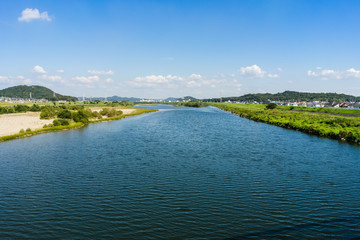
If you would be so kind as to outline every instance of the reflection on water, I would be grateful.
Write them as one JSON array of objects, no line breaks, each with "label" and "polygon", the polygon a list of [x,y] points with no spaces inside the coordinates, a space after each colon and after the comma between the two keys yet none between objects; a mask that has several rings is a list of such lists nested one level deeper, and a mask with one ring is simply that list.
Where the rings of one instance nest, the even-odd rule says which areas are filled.
[{"label": "reflection on water", "polygon": [[360,237],[360,148],[330,140],[247,120],[211,107],[198,109],[167,106],[149,106],[163,110],[161,111],[112,122],[93,124],[83,129],[42,135],[0,144],[0,239],[29,238],[60,239],[74,238],[111,239],[115,238],[130,239],[275,239],[281,238],[296,239],[322,239],[326,238],[355,239]]}]

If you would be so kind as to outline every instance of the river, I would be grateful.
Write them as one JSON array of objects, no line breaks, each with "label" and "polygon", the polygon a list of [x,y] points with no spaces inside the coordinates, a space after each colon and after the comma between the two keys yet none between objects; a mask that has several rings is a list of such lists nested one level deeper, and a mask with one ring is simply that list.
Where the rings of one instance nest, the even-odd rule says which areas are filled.
[{"label": "river", "polygon": [[33,137],[0,143],[0,239],[280,239],[355,239],[360,238],[360,147],[244,119],[212,107],[200,108],[188,108],[160,105],[147,107],[161,110],[154,113],[145,114],[116,121],[92,124],[82,129],[38,135]]}]

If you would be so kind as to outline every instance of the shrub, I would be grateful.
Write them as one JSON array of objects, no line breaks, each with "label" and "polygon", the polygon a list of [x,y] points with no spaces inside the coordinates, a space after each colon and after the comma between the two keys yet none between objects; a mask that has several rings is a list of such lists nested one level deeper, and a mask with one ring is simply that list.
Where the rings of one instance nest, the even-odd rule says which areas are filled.
[{"label": "shrub", "polygon": [[117,114],[116,113],[115,109],[112,109],[108,111],[107,116],[107,117],[111,118],[109,117],[113,117]]},{"label": "shrub", "polygon": [[29,107],[25,105],[21,105],[19,104],[14,107],[16,113],[17,112],[25,112],[29,110]]},{"label": "shrub", "polygon": [[53,122],[53,126],[60,126],[61,124],[62,123],[58,120],[54,120]]},{"label": "shrub", "polygon": [[26,130],[22,129],[18,132],[21,133],[25,133],[25,131]]},{"label": "shrub", "polygon": [[69,121],[65,119],[61,119],[60,122],[62,126],[68,126],[69,125]]},{"label": "shrub", "polygon": [[274,103],[270,103],[266,105],[265,109],[273,109],[277,108],[277,104]]},{"label": "shrub", "polygon": [[109,111],[109,108],[103,108],[100,112],[101,115],[103,116],[107,116]]},{"label": "shrub", "polygon": [[47,128],[49,126],[45,124],[43,127],[43,128]]},{"label": "shrub", "polygon": [[41,109],[39,105],[35,104],[33,104],[33,105],[30,109],[30,111],[35,112],[41,111]]},{"label": "shrub", "polygon": [[76,122],[79,122],[88,123],[88,119],[91,115],[91,110],[79,110],[78,112],[74,112],[72,115],[72,119]]},{"label": "shrub", "polygon": [[47,108],[43,108],[41,111],[40,116],[41,119],[49,119],[55,117],[56,113],[55,109],[53,108],[45,107]]},{"label": "shrub", "polygon": [[94,111],[93,113],[92,111],[92,117],[95,118],[101,119],[102,117],[102,116],[98,111]]},{"label": "shrub", "polygon": [[28,128],[27,127],[26,132],[31,132],[31,130],[32,129]]},{"label": "shrub", "polygon": [[15,113],[15,111],[13,107],[9,107],[8,109],[7,107],[7,113]]},{"label": "shrub", "polygon": [[62,110],[58,115],[59,118],[67,119],[71,119],[71,112],[69,110],[65,109],[66,110]]}]

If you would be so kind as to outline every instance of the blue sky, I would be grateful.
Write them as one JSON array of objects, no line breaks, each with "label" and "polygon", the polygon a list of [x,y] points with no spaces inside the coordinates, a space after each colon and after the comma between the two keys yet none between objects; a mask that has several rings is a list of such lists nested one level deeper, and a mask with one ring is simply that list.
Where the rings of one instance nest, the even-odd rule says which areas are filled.
[{"label": "blue sky", "polygon": [[256,1],[204,0],[162,1],[158,0],[136,1],[80,1],[12,1],[0,0],[0,88],[22,84],[47,86],[60,93],[78,96],[130,96],[152,98],[178,97],[189,95],[201,98],[225,96],[239,96],[247,93],[266,92],[280,92],[286,90],[347,93],[359,96],[360,92],[360,26],[360,1],[290,1],[278,0]]}]

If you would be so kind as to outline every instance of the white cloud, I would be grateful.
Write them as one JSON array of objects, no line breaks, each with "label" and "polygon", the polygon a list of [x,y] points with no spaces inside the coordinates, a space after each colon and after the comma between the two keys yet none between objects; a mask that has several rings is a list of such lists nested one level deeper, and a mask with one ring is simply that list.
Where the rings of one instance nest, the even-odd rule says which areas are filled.
[{"label": "white cloud", "polygon": [[83,76],[79,76],[72,78],[73,80],[78,81],[82,83],[92,83],[99,80],[99,77],[97,76],[91,76],[87,77]]},{"label": "white cloud", "polygon": [[283,69],[279,67],[276,69],[280,72],[284,71],[283,70]]},{"label": "white cloud", "polygon": [[31,84],[32,82],[32,80],[30,79],[24,79],[22,82],[25,84]]},{"label": "white cloud", "polygon": [[46,73],[46,72],[41,66],[37,65],[32,69],[32,72],[39,73]]},{"label": "white cloud", "polygon": [[64,73],[64,70],[60,69],[61,70],[57,70],[58,73]]},{"label": "white cloud", "polygon": [[132,85],[141,87],[142,86],[148,87],[152,87],[156,86],[160,84],[169,84],[173,82],[179,81],[183,81],[183,79],[184,78],[173,75],[166,75],[168,76],[162,75],[148,75],[150,76],[140,77],[136,77]]},{"label": "white cloud", "polygon": [[268,74],[267,76],[270,78],[277,78],[280,76],[277,74]]},{"label": "white cloud", "polygon": [[48,21],[49,21],[53,20],[48,16],[48,12],[46,11],[45,11],[41,13],[39,11],[36,7],[35,9],[30,8],[26,8],[26,9],[22,11],[22,13],[21,17],[18,18],[18,21],[22,21],[29,22],[36,19]]},{"label": "white cloud", "polygon": [[108,83],[110,83],[114,82],[114,80],[110,78],[106,78],[108,79],[104,80]]},{"label": "white cloud", "polygon": [[201,87],[202,85],[202,83],[194,81],[195,80],[190,80],[192,81],[189,81],[186,83],[187,87],[191,88],[194,87]]},{"label": "white cloud", "polygon": [[9,77],[7,76],[0,76],[0,83],[7,83],[9,81]]},{"label": "white cloud", "polygon": [[188,77],[191,79],[199,80],[203,78],[202,77],[200,74],[192,74]]},{"label": "white cloud", "polygon": [[200,89],[207,88],[212,89],[218,87],[228,87],[234,89],[240,89],[243,84],[240,83],[230,75],[225,75],[215,76],[212,78],[208,78],[204,76],[197,74],[192,74],[187,77],[183,77],[174,75],[151,75],[143,77],[137,77],[132,81],[126,83],[133,87],[140,87],[161,89],[178,88],[176,89],[191,88],[202,88]]},{"label": "white cloud", "polygon": [[110,71],[98,70],[88,70],[88,73],[95,75],[113,75],[114,73],[113,71],[109,70]]},{"label": "white cloud", "polygon": [[[330,69],[324,69],[320,71],[316,72],[311,70],[310,69],[307,73],[308,76],[318,78],[321,80],[338,79],[338,80],[343,79],[360,79],[360,70],[357,70],[353,68],[350,68],[350,69],[343,71],[338,71]],[[316,68],[319,70],[322,68],[318,67]]]},{"label": "white cloud", "polygon": [[45,75],[46,74],[42,75],[38,78],[40,78],[45,80],[49,80],[55,82],[57,81],[61,81],[62,79],[62,77],[58,75],[51,75],[53,76]]},{"label": "white cloud", "polygon": [[345,73],[346,77],[349,78],[360,78],[360,70],[357,70],[353,68],[351,68],[345,71]]},{"label": "white cloud", "polygon": [[253,66],[243,67],[240,70],[242,75],[247,77],[254,78],[262,78],[264,77],[266,72],[262,70],[259,66],[255,65],[251,65]]},{"label": "white cloud", "polygon": [[15,84],[27,84],[31,82],[31,80],[29,79],[25,79],[25,77],[20,75],[18,76],[0,76],[0,83]]}]

